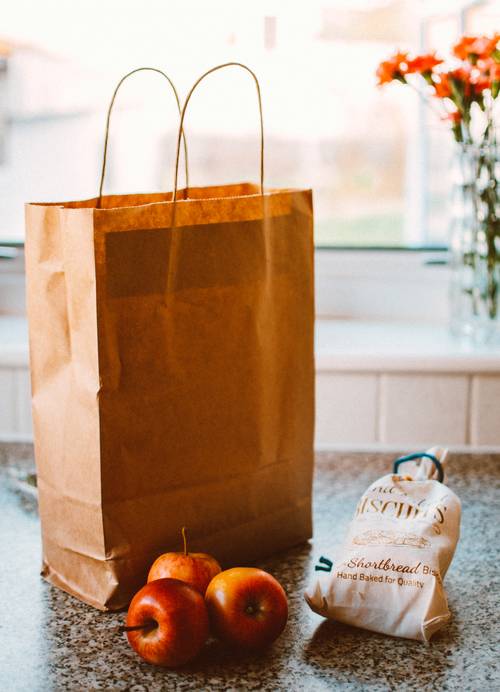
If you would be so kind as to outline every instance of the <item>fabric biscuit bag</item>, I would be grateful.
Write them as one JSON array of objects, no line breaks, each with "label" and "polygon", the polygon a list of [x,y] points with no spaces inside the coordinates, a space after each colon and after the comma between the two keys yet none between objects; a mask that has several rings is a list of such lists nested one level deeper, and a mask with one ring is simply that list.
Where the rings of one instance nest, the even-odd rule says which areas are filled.
[{"label": "fabric biscuit bag", "polygon": [[316,565],[312,581],[305,593],[305,598],[312,610],[324,616],[344,623],[395,636],[426,641],[450,619],[443,580],[454,554],[459,535],[461,508],[459,498],[442,483],[447,449],[433,448],[425,452],[402,457],[394,463],[394,472],[374,481],[361,497],[343,545],[337,554],[322,554]]},{"label": "fabric biscuit bag", "polygon": [[[224,564],[246,564],[311,537],[311,494],[313,455],[314,399],[313,325],[314,318],[312,190],[264,188],[264,143],[261,117],[260,182],[179,189],[177,183],[184,114],[192,89],[179,120],[173,192],[102,196],[105,156],[97,199],[26,206],[26,255],[34,436],[43,545],[43,574],[47,580],[86,602],[105,610],[123,609],[146,580],[148,569],[160,553],[177,548],[180,527],[189,527],[192,550],[211,553]],[[242,65],[254,78],[260,105],[260,91],[255,75]]]}]

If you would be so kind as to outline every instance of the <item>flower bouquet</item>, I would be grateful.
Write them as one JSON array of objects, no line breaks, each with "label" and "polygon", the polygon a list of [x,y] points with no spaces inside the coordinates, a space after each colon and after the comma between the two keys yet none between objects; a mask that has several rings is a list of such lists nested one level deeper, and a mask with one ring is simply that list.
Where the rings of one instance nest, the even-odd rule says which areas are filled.
[{"label": "flower bouquet", "polygon": [[454,333],[468,336],[484,341],[499,333],[500,319],[500,152],[497,140],[498,116],[498,97],[500,90],[500,32],[490,36],[463,36],[453,48],[448,64],[434,53],[412,56],[404,52],[398,52],[389,59],[381,62],[377,70],[378,84],[382,85],[396,81],[415,89],[443,119],[449,122],[457,147],[457,152],[452,202],[452,231],[450,243],[452,268],[451,301],[451,326]]}]

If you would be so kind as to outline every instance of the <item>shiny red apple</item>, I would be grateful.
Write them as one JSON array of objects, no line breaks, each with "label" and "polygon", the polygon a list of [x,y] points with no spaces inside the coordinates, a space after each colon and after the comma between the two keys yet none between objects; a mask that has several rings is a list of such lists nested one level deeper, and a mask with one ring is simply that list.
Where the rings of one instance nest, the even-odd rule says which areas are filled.
[{"label": "shiny red apple", "polygon": [[205,594],[207,587],[213,577],[221,571],[219,563],[210,555],[203,553],[189,553],[187,549],[187,543],[185,529],[183,527],[182,532],[184,543],[184,548],[183,552],[168,552],[161,555],[157,558],[151,567],[147,579],[148,583],[158,579],[167,578],[171,578],[178,579],[187,583],[194,587],[203,595]]},{"label": "shiny red apple", "polygon": [[124,629],[131,646],[141,657],[149,663],[161,666],[176,667],[185,664],[196,656],[209,636],[209,624],[207,610],[203,597],[197,590],[182,581],[166,578],[149,583],[136,593],[130,604]]},{"label": "shiny red apple", "polygon": [[259,649],[268,646],[280,635],[286,625],[288,614],[288,604],[284,589],[274,577],[263,570],[247,567],[237,567],[222,572],[214,577],[208,587],[205,598],[213,634],[228,644],[245,649]]}]

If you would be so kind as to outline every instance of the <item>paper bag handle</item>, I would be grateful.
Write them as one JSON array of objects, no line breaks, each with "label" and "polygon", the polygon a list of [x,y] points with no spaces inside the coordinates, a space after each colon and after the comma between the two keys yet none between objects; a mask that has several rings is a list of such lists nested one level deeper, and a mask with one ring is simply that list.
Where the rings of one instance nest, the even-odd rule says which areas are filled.
[{"label": "paper bag handle", "polygon": [[[168,82],[173,90],[176,101],[179,114],[181,114],[181,109],[180,100],[175,85],[167,74],[158,68],[148,67],[141,67],[133,70],[122,77],[115,89],[110,103],[108,108],[105,133],[104,149],[99,191],[97,204],[97,208],[101,208],[103,186],[106,168],[110,120],[112,110],[117,93],[123,83],[127,78],[136,73],[142,71],[150,71],[158,73],[164,77]],[[189,188],[188,167],[188,162],[187,145],[185,135],[181,126],[179,138],[182,136],[184,146],[185,174],[186,188]],[[177,149],[177,164],[179,157],[179,146]]]},{"label": "paper bag handle", "polygon": [[183,133],[183,128],[185,115],[188,104],[193,93],[202,80],[212,73],[221,69],[232,66],[237,66],[247,71],[252,77],[255,83],[257,92],[260,122],[260,190],[261,196],[264,192],[264,134],[263,117],[260,85],[256,75],[250,68],[243,64],[238,62],[229,62],[214,67],[209,70],[200,76],[191,88],[184,103],[181,113],[178,133],[173,191],[173,201],[175,202],[178,189],[178,175],[181,137]]}]

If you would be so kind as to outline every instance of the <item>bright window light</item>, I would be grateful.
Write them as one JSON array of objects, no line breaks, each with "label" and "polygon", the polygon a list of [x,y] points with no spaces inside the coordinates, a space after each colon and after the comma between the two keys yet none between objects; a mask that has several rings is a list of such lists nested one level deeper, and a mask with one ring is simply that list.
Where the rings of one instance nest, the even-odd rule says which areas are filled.
[{"label": "bright window light", "polygon": [[[115,85],[123,74],[140,65],[161,67],[175,80],[182,98],[200,73],[218,63],[236,59],[249,65],[261,79],[266,141],[266,185],[313,187],[314,196],[317,246],[426,246],[446,244],[451,137],[444,124],[424,112],[415,95],[395,85],[383,90],[376,88],[376,64],[397,48],[416,50],[433,47],[445,51],[465,28],[491,31],[500,27],[500,12],[489,3],[432,2],[403,0],[269,1],[238,3],[228,0],[141,0],[74,0],[65,4],[54,0],[16,0],[3,12],[0,39],[0,241],[23,242],[23,204],[27,201],[61,201],[95,196],[98,188],[106,110]],[[231,69],[208,78],[192,99],[186,123],[193,186],[258,178],[258,115],[255,90],[247,74]],[[140,74],[123,84],[112,119],[106,192],[171,190],[178,115],[172,95],[157,74]]]}]

